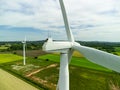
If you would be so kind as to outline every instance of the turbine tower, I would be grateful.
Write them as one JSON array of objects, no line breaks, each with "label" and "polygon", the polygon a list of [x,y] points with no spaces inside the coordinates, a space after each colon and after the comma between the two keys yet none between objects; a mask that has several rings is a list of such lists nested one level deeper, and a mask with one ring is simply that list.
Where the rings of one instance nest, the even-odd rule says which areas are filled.
[{"label": "turbine tower", "polygon": [[26,36],[23,42],[22,40],[23,46],[23,65],[26,65]]},{"label": "turbine tower", "polygon": [[92,48],[80,45],[80,44],[74,41],[73,35],[71,31],[69,26],[67,17],[64,5],[63,0],[59,0],[60,4],[63,17],[64,22],[67,35],[68,39],[68,41],[61,42],[59,41],[53,41],[52,38],[48,38],[46,42],[44,43],[43,47],[43,51],[50,52],[59,52],[60,54],[60,65],[59,78],[57,88],[57,90],[59,89],[60,90],[69,90],[69,69],[68,69],[71,58],[74,50],[76,50],[83,54],[88,60],[92,62],[100,65],[107,68],[115,71],[120,73],[120,57],[106,52],[102,51]]}]

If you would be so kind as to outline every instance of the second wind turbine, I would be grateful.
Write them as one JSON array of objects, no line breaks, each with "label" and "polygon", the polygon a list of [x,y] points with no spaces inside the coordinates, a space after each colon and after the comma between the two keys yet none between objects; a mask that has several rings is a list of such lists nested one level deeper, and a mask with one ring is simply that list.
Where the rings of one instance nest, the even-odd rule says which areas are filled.
[{"label": "second wind turbine", "polygon": [[22,40],[23,46],[23,65],[26,65],[26,36],[23,42]]}]

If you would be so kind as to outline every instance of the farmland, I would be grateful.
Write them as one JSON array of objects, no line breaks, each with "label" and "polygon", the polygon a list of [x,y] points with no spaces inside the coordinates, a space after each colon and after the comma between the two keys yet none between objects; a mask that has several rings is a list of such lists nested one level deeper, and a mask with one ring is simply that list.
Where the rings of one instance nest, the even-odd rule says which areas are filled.
[{"label": "farmland", "polygon": [[[70,65],[73,65],[87,68],[98,70],[104,71],[111,72],[111,70],[109,70],[103,67],[93,63],[89,62],[86,58],[82,57],[74,57],[74,55],[71,61]],[[59,58],[60,60],[60,56],[55,54],[48,54],[46,55],[41,56],[38,58],[43,59],[48,59],[55,62],[60,62]]]},{"label": "farmland", "polygon": [[[41,88],[44,90],[55,90],[58,81],[59,75],[59,66],[60,58],[59,54],[55,53],[56,54],[50,54],[43,52],[40,50],[36,50],[35,47],[34,48],[35,50],[30,50],[28,49],[26,53],[27,55],[26,65],[25,66],[23,65],[22,56],[22,51],[18,49],[12,47],[13,50],[8,52],[14,54],[0,54],[0,61],[1,59],[0,67],[10,73],[14,75],[36,87],[41,90]],[[120,87],[120,75],[117,73],[113,71],[100,66],[90,62],[80,54],[79,53],[75,51],[72,58],[71,62],[69,66],[70,72],[70,90],[120,90],[119,85]],[[118,46],[112,47],[112,49],[110,51],[111,45],[110,48],[104,47],[103,49],[100,45],[99,47],[94,47],[96,48],[108,51],[115,54],[119,55],[120,51],[120,47]],[[7,52],[3,52],[1,53],[5,53]],[[0,84],[2,85],[1,82]],[[31,45],[33,45],[32,43]]]},{"label": "farmland", "polygon": [[0,76],[1,74],[0,81],[0,90],[38,90],[38,89],[25,82],[20,79],[15,77],[15,76],[12,75],[7,72],[3,71],[5,70],[0,69]]},{"label": "farmland", "polygon": [[0,54],[0,63],[13,62],[11,61],[21,60],[22,58],[22,57],[17,55],[11,54]]},{"label": "farmland", "polygon": [[[57,82],[58,82],[59,68],[59,55],[53,54],[48,54],[40,56],[37,59],[33,58],[27,58],[27,65],[25,66],[22,65],[22,61],[20,60],[12,62],[5,63],[1,64],[1,67],[8,71],[17,75],[23,78],[26,78],[26,80],[30,81],[37,85],[40,89],[41,87],[45,90],[55,90]],[[73,57],[72,61],[74,61],[75,62],[71,62],[69,69],[70,69],[70,90],[79,90],[81,87],[81,90],[110,90],[114,86],[118,87],[118,86],[120,83],[120,77],[118,73],[112,71],[97,65],[90,62],[85,59],[86,58],[80,57]],[[87,63],[87,67],[85,67],[86,65]],[[80,64],[82,65],[79,65]]]},{"label": "farmland", "polygon": [[[0,76],[0,81],[3,81],[1,82],[0,83],[0,90],[38,90],[38,89],[27,83],[20,79],[19,78],[21,77],[17,78],[16,77],[12,75],[7,72],[6,72],[1,69],[0,68],[0,72],[1,78]],[[22,56],[20,56],[12,54],[8,53],[10,54],[0,54],[0,64],[8,63],[11,62],[20,61],[21,63],[22,59]],[[43,89],[38,88],[41,90]]]}]

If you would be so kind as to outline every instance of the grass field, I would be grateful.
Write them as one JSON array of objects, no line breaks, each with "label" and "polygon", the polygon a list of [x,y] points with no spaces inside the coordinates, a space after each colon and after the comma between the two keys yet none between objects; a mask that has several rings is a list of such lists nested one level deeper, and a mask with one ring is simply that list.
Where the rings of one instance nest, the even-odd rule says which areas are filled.
[{"label": "grass field", "polygon": [[120,56],[120,47],[115,47],[115,54],[116,54]]},{"label": "grass field", "polygon": [[[75,57],[73,56],[70,64],[73,65],[87,68],[91,69],[104,71],[111,72],[111,70],[110,70],[98,65],[88,61],[86,58],[82,57]],[[40,59],[49,59],[50,61],[59,62],[60,62],[60,56],[57,54],[49,54],[45,55],[39,56]]]},{"label": "grass field", "polygon": [[120,47],[115,47],[115,51],[117,52],[120,52]]},{"label": "grass field", "polygon": [[19,60],[23,59],[22,58],[22,56],[20,56],[12,54],[0,54],[0,63],[5,63],[14,61]]},{"label": "grass field", "polygon": [[4,45],[2,45],[1,47],[0,45],[0,50],[5,50],[9,48]]}]

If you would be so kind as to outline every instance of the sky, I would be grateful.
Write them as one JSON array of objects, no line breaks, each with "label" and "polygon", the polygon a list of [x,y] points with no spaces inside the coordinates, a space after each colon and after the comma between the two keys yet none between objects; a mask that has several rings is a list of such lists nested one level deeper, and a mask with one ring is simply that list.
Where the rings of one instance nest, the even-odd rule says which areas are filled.
[{"label": "sky", "polygon": [[[67,40],[66,32],[65,30],[62,16],[59,3],[59,0],[0,0],[0,41],[19,41],[23,40],[26,35],[27,40],[32,40],[30,41],[37,40],[43,40],[49,37],[50,36],[55,40]],[[120,0],[63,0],[65,5],[71,30],[74,36],[75,40],[86,41],[99,41],[116,42],[120,42]]]}]

